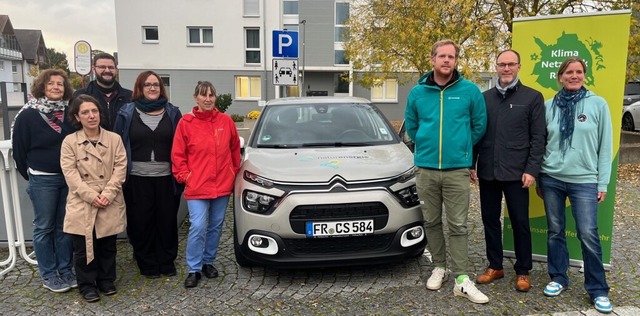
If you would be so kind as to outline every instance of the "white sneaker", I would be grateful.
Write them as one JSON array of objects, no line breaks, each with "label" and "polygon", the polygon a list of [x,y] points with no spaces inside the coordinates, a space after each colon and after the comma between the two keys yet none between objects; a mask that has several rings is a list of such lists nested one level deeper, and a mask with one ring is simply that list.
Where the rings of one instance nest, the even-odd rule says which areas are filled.
[{"label": "white sneaker", "polygon": [[439,290],[442,286],[443,282],[447,281],[450,273],[451,272],[441,267],[435,267],[433,270],[431,275],[427,281],[427,286],[426,284],[427,289],[432,290]]},{"label": "white sneaker", "polygon": [[460,296],[465,297],[474,303],[483,304],[489,302],[489,298],[476,288],[475,284],[467,276],[460,285],[457,281],[457,279],[454,286],[453,291],[454,296]]}]

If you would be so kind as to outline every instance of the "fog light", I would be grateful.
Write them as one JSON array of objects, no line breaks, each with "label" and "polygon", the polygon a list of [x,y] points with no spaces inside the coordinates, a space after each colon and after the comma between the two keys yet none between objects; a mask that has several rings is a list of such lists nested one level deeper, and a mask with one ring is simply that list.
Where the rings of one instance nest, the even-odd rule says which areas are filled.
[{"label": "fog light", "polygon": [[409,247],[417,244],[424,240],[424,230],[422,226],[415,226],[404,231],[401,237],[400,243],[402,247]]},{"label": "fog light", "polygon": [[271,237],[263,235],[254,234],[248,237],[248,246],[250,250],[261,254],[270,255],[274,255],[278,253],[278,244],[275,239]]},{"label": "fog light", "polygon": [[408,236],[410,238],[408,239],[413,239],[420,238],[423,234],[422,228],[421,227],[418,227],[411,229]]},{"label": "fog light", "polygon": [[252,236],[250,240],[252,246],[257,247],[262,247],[263,241],[263,239],[261,237],[257,236]]}]

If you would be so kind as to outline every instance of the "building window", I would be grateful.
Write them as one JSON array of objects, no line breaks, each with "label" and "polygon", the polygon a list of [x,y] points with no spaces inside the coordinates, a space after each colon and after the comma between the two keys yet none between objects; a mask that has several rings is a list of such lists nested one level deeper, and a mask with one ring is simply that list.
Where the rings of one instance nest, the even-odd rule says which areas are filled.
[{"label": "building window", "polygon": [[143,43],[158,43],[159,41],[159,36],[158,27],[156,26],[144,26],[142,27]]},{"label": "building window", "polygon": [[168,100],[171,100],[171,83],[170,76],[168,75],[159,75],[162,82],[165,88],[167,95]]},{"label": "building window", "polygon": [[235,76],[235,99],[260,99],[261,95],[261,77],[257,76]]},{"label": "building window", "polygon": [[14,61],[12,61],[12,73],[14,73],[14,74],[18,72],[18,63]]},{"label": "building window", "polygon": [[213,31],[212,27],[188,27],[188,41],[189,45],[196,46],[213,46]]},{"label": "building window", "polygon": [[347,39],[345,38],[346,28],[345,23],[349,16],[349,2],[335,2],[335,42],[343,42]]},{"label": "building window", "polygon": [[285,86],[286,88],[288,98],[289,97],[295,97],[300,96],[300,89],[298,85],[294,86]]},{"label": "building window", "polygon": [[345,51],[343,50],[335,50],[335,61],[334,61],[336,65],[342,65],[349,64],[349,63],[345,56]]},{"label": "building window", "polygon": [[298,0],[283,0],[283,14],[288,15],[297,15],[298,13]]},{"label": "building window", "polygon": [[255,17],[259,17],[260,15],[260,11],[259,1],[257,0],[244,0],[243,7],[243,15],[246,16]]},{"label": "building window", "polygon": [[348,94],[349,92],[350,85],[349,78],[349,72],[345,72],[341,73],[335,73],[334,76],[334,93],[340,94],[340,93],[344,94]]},{"label": "building window", "polygon": [[0,60],[0,71],[3,71],[5,69],[4,66],[4,61]]},{"label": "building window", "polygon": [[252,28],[248,28],[244,30],[246,35],[245,46],[245,63],[250,64],[260,64],[261,60],[260,55],[261,57],[260,42],[260,29]]},{"label": "building window", "polygon": [[386,79],[382,80],[377,80],[376,85],[371,88],[371,101],[388,102],[397,102],[398,88],[398,84],[397,79]]}]

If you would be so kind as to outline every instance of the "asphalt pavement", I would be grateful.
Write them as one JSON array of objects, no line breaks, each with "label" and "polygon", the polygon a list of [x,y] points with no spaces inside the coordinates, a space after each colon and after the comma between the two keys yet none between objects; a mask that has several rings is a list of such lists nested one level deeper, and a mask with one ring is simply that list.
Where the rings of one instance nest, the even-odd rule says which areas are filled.
[{"label": "asphalt pavement", "polygon": [[[241,268],[235,262],[233,251],[232,220],[230,208],[226,219],[218,257],[215,264],[220,272],[219,278],[202,280],[197,288],[185,289],[183,283],[187,273],[184,256],[188,223],[181,225],[177,276],[157,279],[147,279],[139,275],[132,257],[132,248],[125,239],[118,242],[117,279],[118,295],[104,297],[97,303],[84,303],[77,290],[61,294],[53,293],[43,288],[36,267],[19,258],[15,268],[0,278],[0,314],[5,315],[468,315],[597,315],[582,286],[584,276],[575,268],[571,268],[569,273],[571,286],[557,298],[544,297],[542,290],[548,281],[545,262],[535,262],[531,273],[533,288],[527,294],[514,291],[513,259],[504,259],[506,277],[489,285],[478,286],[490,299],[489,304],[479,305],[452,295],[453,280],[449,280],[440,291],[428,291],[425,286],[432,269],[428,255],[395,264],[323,269],[280,270],[268,268]],[[612,268],[607,277],[611,288],[610,297],[614,306],[614,315],[640,315],[640,213],[637,206],[640,202],[640,190],[636,181],[619,180],[614,225]],[[472,186],[472,203],[469,220],[471,265],[476,273],[481,273],[486,265],[482,225],[479,213],[477,187]],[[7,249],[0,249],[0,261],[7,257]]]}]

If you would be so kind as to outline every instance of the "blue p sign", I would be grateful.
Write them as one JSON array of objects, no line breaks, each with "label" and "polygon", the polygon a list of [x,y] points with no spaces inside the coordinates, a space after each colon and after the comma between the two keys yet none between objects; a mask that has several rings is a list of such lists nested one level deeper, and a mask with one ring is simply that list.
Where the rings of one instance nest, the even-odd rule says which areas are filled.
[{"label": "blue p sign", "polygon": [[298,31],[286,31],[274,30],[272,36],[273,48],[272,53],[273,57],[281,57],[298,58]]}]

